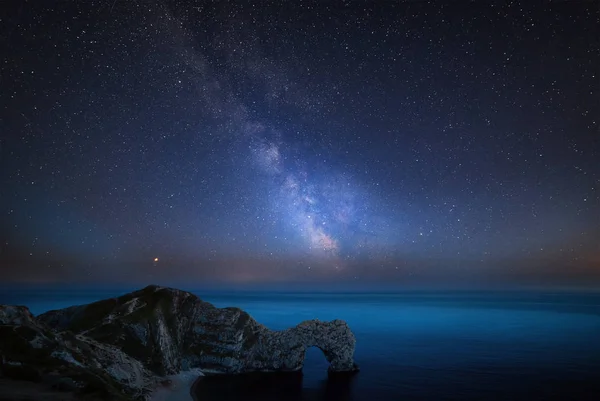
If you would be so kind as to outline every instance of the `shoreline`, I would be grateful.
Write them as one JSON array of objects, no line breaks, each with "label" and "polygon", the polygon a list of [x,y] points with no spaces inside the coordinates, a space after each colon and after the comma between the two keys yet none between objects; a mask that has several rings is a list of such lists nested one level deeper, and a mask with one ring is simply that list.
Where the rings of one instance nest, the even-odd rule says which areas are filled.
[{"label": "shoreline", "polygon": [[148,401],[189,401],[190,399],[195,400],[193,393],[195,385],[199,378],[203,376],[203,371],[194,369],[189,371],[182,372],[178,374],[165,377],[165,379],[170,380],[170,384],[165,386],[157,386],[152,392]]},{"label": "shoreline", "polygon": [[192,384],[189,391],[190,396],[193,401],[199,401],[196,396],[196,388],[199,382],[202,377],[200,374]]}]

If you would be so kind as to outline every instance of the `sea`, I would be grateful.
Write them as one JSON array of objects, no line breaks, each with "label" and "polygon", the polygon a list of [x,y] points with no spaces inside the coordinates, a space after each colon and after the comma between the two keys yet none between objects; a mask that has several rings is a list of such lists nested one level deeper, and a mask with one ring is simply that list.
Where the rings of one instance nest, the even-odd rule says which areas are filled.
[{"label": "sea", "polygon": [[[530,291],[454,291],[410,291],[387,293],[236,292],[195,291],[199,297],[219,307],[236,306],[248,311],[256,320],[275,330],[285,329],[308,319],[332,320],[344,319],[357,337],[355,359],[361,371],[353,376],[328,377],[327,362],[319,348],[309,348],[302,374],[231,377],[204,376],[197,380],[191,392],[179,392],[178,399],[245,401],[253,400],[304,401],[329,400],[350,401],[423,400],[600,401],[600,292]],[[118,295],[124,291],[22,290],[14,289],[0,294],[0,303],[25,304],[35,314],[76,304],[82,304]]]}]

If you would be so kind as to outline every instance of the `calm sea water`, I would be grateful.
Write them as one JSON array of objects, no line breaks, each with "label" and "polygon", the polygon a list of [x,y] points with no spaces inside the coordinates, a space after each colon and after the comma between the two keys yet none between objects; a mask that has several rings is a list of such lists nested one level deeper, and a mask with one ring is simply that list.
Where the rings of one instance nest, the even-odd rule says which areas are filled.
[{"label": "calm sea water", "polygon": [[[523,292],[485,293],[405,293],[401,294],[205,293],[197,295],[219,307],[236,306],[243,308],[259,321],[273,329],[287,328],[307,319],[329,320],[338,318],[346,320],[356,335],[357,343],[355,358],[362,371],[349,379],[330,380],[327,376],[327,362],[318,349],[309,349],[303,375],[254,377],[237,379],[211,378],[201,380],[196,389],[199,400],[401,400],[595,400],[600,400],[600,294]],[[13,291],[3,293],[0,302],[25,304],[36,314],[51,309],[89,302],[118,294],[114,292],[33,292]]]}]

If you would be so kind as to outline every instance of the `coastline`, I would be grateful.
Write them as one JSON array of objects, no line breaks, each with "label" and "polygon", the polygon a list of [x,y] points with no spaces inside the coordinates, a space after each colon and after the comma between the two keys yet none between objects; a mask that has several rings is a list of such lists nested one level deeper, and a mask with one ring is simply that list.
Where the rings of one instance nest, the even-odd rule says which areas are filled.
[{"label": "coastline", "polygon": [[195,400],[193,393],[195,388],[195,384],[200,377],[204,375],[200,369],[194,369],[166,377],[166,379],[171,380],[169,385],[156,387],[150,396],[149,401],[184,401]]},{"label": "coastline", "polygon": [[199,375],[194,381],[189,391],[190,396],[193,401],[199,401],[196,396],[197,393],[196,390],[200,380],[203,375]]}]

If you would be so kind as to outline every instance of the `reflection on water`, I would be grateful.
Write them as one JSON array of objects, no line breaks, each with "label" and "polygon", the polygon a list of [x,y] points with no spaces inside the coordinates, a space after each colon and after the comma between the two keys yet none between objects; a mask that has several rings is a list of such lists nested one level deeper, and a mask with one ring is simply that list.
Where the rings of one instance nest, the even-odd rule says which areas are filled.
[{"label": "reflection on water", "polygon": [[345,401],[351,399],[352,385],[356,375],[331,375],[326,379],[320,382],[316,388],[304,388],[303,383],[304,375],[300,372],[290,372],[288,373],[256,373],[232,376],[220,375],[205,376],[198,379],[192,392],[196,396],[198,401],[236,401],[240,400],[249,401],[326,401]]}]

